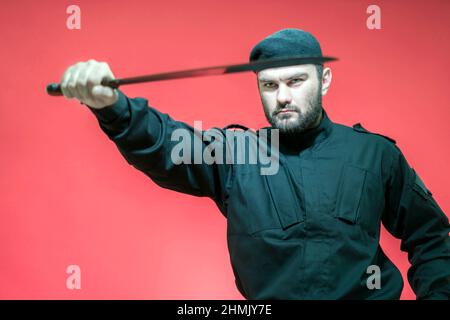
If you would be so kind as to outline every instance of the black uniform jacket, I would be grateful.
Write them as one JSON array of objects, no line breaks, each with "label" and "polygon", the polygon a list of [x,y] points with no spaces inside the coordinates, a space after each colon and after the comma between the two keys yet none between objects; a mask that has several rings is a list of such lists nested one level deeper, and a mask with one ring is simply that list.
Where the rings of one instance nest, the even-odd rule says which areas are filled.
[{"label": "black uniform jacket", "polygon": [[[350,127],[333,123],[324,110],[321,125],[291,139],[281,136],[279,142],[279,168],[276,174],[261,174],[262,164],[239,163],[235,160],[221,163],[176,163],[173,158],[173,148],[180,145],[180,136],[188,134],[192,143],[203,150],[211,146],[212,141],[223,144],[223,154],[245,152],[251,144],[238,143],[242,138],[259,142],[259,132],[216,128],[208,131],[214,139],[203,139],[204,133],[149,106],[145,98],[129,98],[119,91],[119,100],[113,105],[100,110],[91,109],[96,116],[102,129],[115,144],[128,163],[144,173],[161,187],[197,196],[204,196],[212,199],[227,219],[227,239],[231,263],[239,290],[246,299],[399,299],[403,286],[401,274],[384,253],[379,244],[381,222],[390,233],[401,240],[401,250],[407,251],[411,266],[408,272],[408,280],[419,299],[447,299],[450,295],[450,248],[448,219],[414,170],[409,165],[393,139],[366,131],[360,124]],[[185,157],[194,157],[195,149],[193,145],[191,155],[184,153]],[[251,152],[246,152],[247,161]]]}]

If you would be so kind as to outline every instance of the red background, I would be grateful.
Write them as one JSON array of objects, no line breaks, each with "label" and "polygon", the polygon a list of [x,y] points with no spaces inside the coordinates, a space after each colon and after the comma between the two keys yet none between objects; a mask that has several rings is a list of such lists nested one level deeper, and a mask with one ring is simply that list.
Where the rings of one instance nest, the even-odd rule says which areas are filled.
[{"label": "red background", "polygon": [[[113,145],[101,131],[93,114],[77,102],[45,95],[45,84],[59,81],[65,69],[74,63],[91,59],[108,62],[117,77],[123,77],[188,68],[246,62],[252,46],[269,34],[282,28],[291,27],[308,30],[318,38],[325,54],[339,57],[340,61],[331,64],[334,81],[323,103],[332,120],[349,125],[360,121],[367,129],[393,137],[445,212],[450,213],[450,198],[445,197],[450,175],[447,165],[450,157],[448,121],[449,117],[449,75],[450,1],[444,1],[255,1],[47,1],[2,1],[0,15],[2,89],[0,95],[0,131],[2,156],[0,162],[0,299],[59,299],[242,299],[234,285],[226,244],[226,222],[212,201],[180,194],[159,188],[144,175],[127,164]],[[266,125],[253,72],[129,86],[121,88],[130,97],[146,97],[152,106],[192,125],[194,120],[202,120],[204,129],[236,122],[255,128]],[[409,265],[405,253],[399,252],[399,242],[383,231],[382,246],[405,276]],[[66,285],[66,266],[73,264],[81,266],[81,290],[67,290]],[[382,30],[368,30],[366,9],[371,3],[381,7]],[[81,7],[81,30],[68,30],[66,7],[75,3]],[[414,295],[405,279],[404,299],[413,299]]]}]

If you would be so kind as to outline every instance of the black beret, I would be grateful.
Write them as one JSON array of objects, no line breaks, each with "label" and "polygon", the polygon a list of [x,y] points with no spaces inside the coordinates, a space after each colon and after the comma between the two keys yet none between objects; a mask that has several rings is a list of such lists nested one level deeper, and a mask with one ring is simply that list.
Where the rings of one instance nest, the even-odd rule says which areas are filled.
[{"label": "black beret", "polygon": [[255,45],[251,51],[249,60],[251,62],[261,60],[286,58],[291,57],[323,57],[320,45],[316,38],[308,32],[298,29],[288,28],[276,32],[268,36]]}]

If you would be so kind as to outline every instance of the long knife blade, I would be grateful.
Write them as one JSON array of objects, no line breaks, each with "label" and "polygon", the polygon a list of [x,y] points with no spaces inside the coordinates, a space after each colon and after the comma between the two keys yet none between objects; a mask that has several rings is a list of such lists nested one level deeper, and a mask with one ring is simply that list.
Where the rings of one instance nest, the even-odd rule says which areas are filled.
[{"label": "long knife blade", "polygon": [[[215,75],[229,74],[234,73],[250,71],[258,72],[264,69],[306,64],[321,64],[325,62],[334,61],[338,59],[334,57],[291,57],[293,58],[275,59],[264,60],[241,64],[206,67],[193,69],[146,75],[134,77],[111,79],[105,79],[101,82],[103,86],[108,86],[112,88],[117,88],[122,85],[168,80]],[[63,96],[60,85],[61,84],[53,83],[48,85],[46,89],[48,94],[52,96]]]}]

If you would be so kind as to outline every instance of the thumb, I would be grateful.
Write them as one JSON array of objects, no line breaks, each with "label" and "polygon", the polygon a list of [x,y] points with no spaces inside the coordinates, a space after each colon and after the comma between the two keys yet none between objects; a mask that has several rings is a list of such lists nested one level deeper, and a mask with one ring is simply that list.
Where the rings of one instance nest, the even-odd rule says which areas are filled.
[{"label": "thumb", "polygon": [[93,95],[98,98],[103,98],[110,99],[114,97],[116,93],[115,92],[112,88],[100,85],[97,85],[93,87],[92,92]]}]

